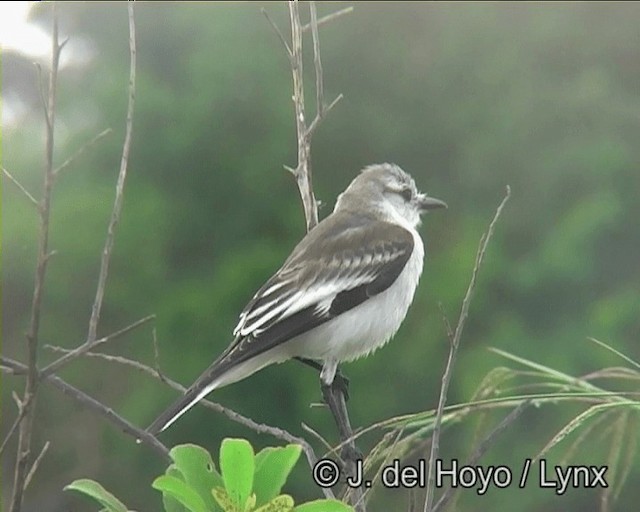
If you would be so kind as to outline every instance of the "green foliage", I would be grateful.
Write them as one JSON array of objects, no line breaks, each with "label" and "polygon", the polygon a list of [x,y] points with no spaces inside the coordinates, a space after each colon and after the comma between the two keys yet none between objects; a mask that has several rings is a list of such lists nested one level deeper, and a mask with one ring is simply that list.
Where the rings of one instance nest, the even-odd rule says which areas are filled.
[{"label": "green foliage", "polygon": [[[191,444],[175,446],[169,453],[173,461],[164,474],[153,481],[152,487],[162,493],[165,512],[350,512],[352,508],[336,500],[317,500],[296,506],[291,496],[280,494],[285,482],[301,453],[300,445],[288,445],[284,447],[268,447],[255,454],[252,445],[244,439],[223,439],[220,452],[220,474],[217,470],[210,455],[204,448]],[[95,481],[83,479],[77,480],[66,486],[64,490],[75,490],[95,500],[109,512],[127,512],[127,507]]]}]

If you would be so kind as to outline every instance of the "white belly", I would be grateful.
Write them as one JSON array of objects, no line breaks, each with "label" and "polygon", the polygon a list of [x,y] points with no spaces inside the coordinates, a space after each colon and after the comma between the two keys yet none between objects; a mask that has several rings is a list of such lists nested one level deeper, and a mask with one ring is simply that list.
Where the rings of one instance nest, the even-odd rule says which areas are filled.
[{"label": "white belly", "polygon": [[414,295],[423,267],[424,247],[417,232],[414,236],[414,249],[405,267],[396,281],[386,290],[334,319],[292,340],[285,345],[288,357],[296,356],[322,360],[333,359],[339,361],[350,361],[369,354],[386,343],[397,331],[405,317]]}]

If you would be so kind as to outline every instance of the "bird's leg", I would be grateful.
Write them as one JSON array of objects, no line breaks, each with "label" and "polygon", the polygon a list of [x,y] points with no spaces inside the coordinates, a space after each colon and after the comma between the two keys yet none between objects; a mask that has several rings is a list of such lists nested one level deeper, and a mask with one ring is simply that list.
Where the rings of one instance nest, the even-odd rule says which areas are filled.
[{"label": "bird's leg", "polygon": [[[350,396],[349,393],[349,385],[350,381],[349,378],[344,375],[339,367],[338,367],[336,371],[332,385],[338,389],[342,393],[345,398],[345,401],[348,401]],[[319,372],[321,372],[323,368],[322,364],[314,360],[300,357],[295,357],[296,360],[310,367],[315,369]]]},{"label": "bird's leg", "polygon": [[352,470],[355,466],[356,460],[362,459],[362,453],[356,448],[355,443],[352,439],[353,432],[348,415],[344,390],[344,383],[336,382],[335,378],[338,368],[337,362],[331,361],[327,361],[323,367],[321,374],[321,388],[324,400],[331,412],[337,425],[341,441],[345,443],[341,450],[341,457],[347,466]]}]

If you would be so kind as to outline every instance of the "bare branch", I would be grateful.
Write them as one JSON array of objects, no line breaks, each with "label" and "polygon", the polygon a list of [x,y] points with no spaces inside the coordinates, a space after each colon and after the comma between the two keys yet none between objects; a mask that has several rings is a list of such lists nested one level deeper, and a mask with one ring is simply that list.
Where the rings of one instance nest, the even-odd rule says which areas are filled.
[{"label": "bare branch", "polygon": [[124,188],[127,172],[132,135],[135,94],[136,72],[136,47],[135,22],[133,8],[133,3],[128,3],[129,35],[130,64],[128,102],[125,135],[119,173],[116,188],[116,195],[103,250],[96,294],[89,323],[87,343],[95,342],[97,330],[105,289],[111,255],[113,247],[116,227],[119,221],[122,207]]},{"label": "bare branch", "polygon": [[[290,443],[300,444],[307,458],[310,466],[312,469],[317,461],[317,458],[310,444],[304,439],[293,435],[285,430],[280,428],[258,423],[238,413],[219,404],[206,399],[203,399],[198,403],[211,410],[224,415],[233,421],[259,433],[267,434]],[[147,374],[159,380],[175,390],[183,393],[187,389],[180,384],[161,374],[155,369],[137,361],[118,356],[92,352],[85,352],[80,355],[85,357],[96,358],[130,367]],[[327,498],[334,498],[333,493],[329,490],[324,489],[323,492]],[[71,351],[57,347],[50,347],[57,352],[70,353]]]},{"label": "bare branch", "polygon": [[41,462],[49,448],[51,442],[47,441],[43,447],[40,453],[33,463],[31,468],[25,480],[24,488],[27,489],[31,481]]},{"label": "bare branch", "polygon": [[[58,376],[52,375],[40,378],[40,381],[51,385],[66,395],[72,398],[82,405],[98,414],[130,436],[137,440],[141,440],[145,444],[153,449],[169,462],[169,451],[157,438],[145,431],[133,425],[111,409],[89,395],[69,384]],[[0,355],[0,369],[4,372],[8,372],[14,375],[23,375],[27,373],[28,367],[18,362]]]},{"label": "bare branch", "polygon": [[13,397],[16,399],[18,407],[18,414],[14,422],[10,428],[0,448],[0,455],[1,455],[8,443],[11,438],[12,437],[25,414],[25,409],[22,404],[17,397]]},{"label": "bare branch", "polygon": [[[48,376],[58,371],[64,366],[77,358],[81,355],[95,348],[118,338],[155,319],[155,315],[149,315],[107,336],[89,343],[85,343],[75,349],[65,353],[64,355],[41,370],[41,376]],[[54,348],[49,345],[44,348]]]},{"label": "bare branch", "polygon": [[39,207],[39,203],[19,181],[9,173],[5,167],[0,166],[4,175],[13,183],[37,209],[38,205]]},{"label": "bare branch", "polygon": [[59,174],[69,168],[74,161],[78,158],[88,149],[94,145],[104,137],[112,132],[112,128],[107,128],[95,136],[90,140],[84,144],[73,154],[53,171],[54,177],[58,177]]},{"label": "bare branch", "polygon": [[452,329],[449,321],[444,310],[443,304],[439,301],[438,306],[441,313],[447,336],[450,343],[454,342],[453,341],[453,331]]},{"label": "bare branch", "polygon": [[265,8],[261,8],[262,13],[270,24],[278,37],[282,43],[290,60],[292,57],[292,52],[284,36],[275,22],[271,18]]},{"label": "bare branch", "polygon": [[482,235],[471,279],[465,297],[464,297],[458,322],[451,343],[448,360],[442,380],[442,384],[434,426],[428,468],[427,491],[423,511],[428,512],[433,512],[434,487],[435,479],[434,468],[439,449],[439,439],[443,413],[449,385],[458,348],[468,313],[470,303],[475,287],[478,273],[483,261],[484,255],[495,228],[497,222],[507,201],[509,200],[511,191],[507,185],[505,196],[497,209],[493,219],[490,224],[487,233]]},{"label": "bare branch", "polygon": [[310,156],[310,142],[306,122],[303,77],[302,35],[298,0],[288,2],[290,17],[292,45],[291,67],[293,83],[293,96],[298,147],[297,164],[294,172],[302,201],[306,220],[307,231],[313,229],[318,223],[317,203],[313,192]]},{"label": "bare branch", "polygon": [[312,37],[314,56],[314,61],[316,80],[316,117],[322,117],[324,108],[324,93],[323,74],[320,51],[318,31],[317,13],[315,1],[310,1],[309,6],[310,12]]},{"label": "bare branch", "polygon": [[19,512],[23,501],[28,460],[30,455],[35,411],[35,405],[38,383],[37,357],[41,309],[49,252],[49,227],[53,178],[54,125],[56,106],[56,91],[60,52],[58,41],[58,31],[57,10],[55,2],[52,6],[52,51],[48,98],[45,109],[46,128],[45,137],[45,154],[43,196],[38,206],[39,214],[39,234],[37,263],[29,326],[26,337],[27,351],[27,365],[28,371],[22,403],[24,414],[20,421],[16,462],[10,511]]},{"label": "bare branch", "polygon": [[325,457],[331,453],[337,454],[337,449],[333,448],[329,442],[319,433],[311,427],[305,424],[306,423],[301,423],[301,427],[307,432],[316,438],[325,448],[328,452],[322,457]]},{"label": "bare branch", "polygon": [[328,106],[324,107],[323,106],[322,115],[317,115],[307,129],[307,133],[308,137],[311,137],[324,117],[328,114],[339,101],[343,99],[343,95],[341,92]]},{"label": "bare branch", "polygon": [[[317,20],[317,27],[321,26],[342,16],[353,12],[354,8],[353,5],[349,7],[345,8],[325,16]],[[302,26],[302,31],[306,32],[312,29],[312,22]]]},{"label": "bare branch", "polygon": [[159,351],[157,339],[157,334],[155,325],[152,330],[152,338],[154,353],[154,364],[156,372],[158,377],[162,382],[167,382],[161,369]]}]

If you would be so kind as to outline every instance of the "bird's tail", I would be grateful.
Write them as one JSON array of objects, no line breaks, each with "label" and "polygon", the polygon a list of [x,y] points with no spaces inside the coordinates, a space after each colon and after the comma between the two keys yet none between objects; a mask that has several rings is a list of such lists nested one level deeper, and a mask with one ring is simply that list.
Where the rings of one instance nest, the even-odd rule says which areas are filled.
[{"label": "bird's tail", "polygon": [[197,379],[191,387],[158,417],[154,421],[146,430],[151,434],[156,435],[167,429],[171,425],[199,401],[215,389],[221,387],[220,378],[227,369],[216,361]]},{"label": "bird's tail", "polygon": [[156,435],[165,430],[198,402],[214,390],[245,378],[273,362],[281,362],[287,358],[268,351],[269,346],[258,346],[253,351],[245,350],[237,350],[235,342],[213,363],[208,367],[188,389],[147,428],[147,432]]}]

